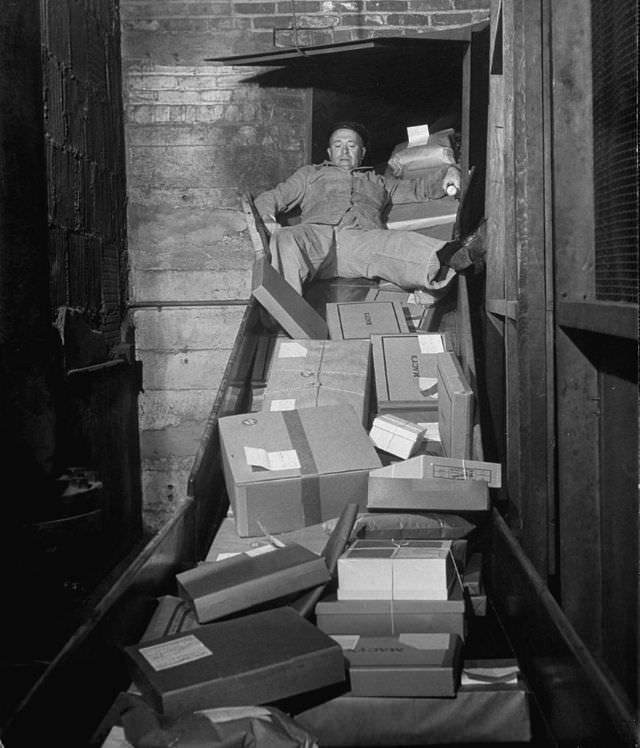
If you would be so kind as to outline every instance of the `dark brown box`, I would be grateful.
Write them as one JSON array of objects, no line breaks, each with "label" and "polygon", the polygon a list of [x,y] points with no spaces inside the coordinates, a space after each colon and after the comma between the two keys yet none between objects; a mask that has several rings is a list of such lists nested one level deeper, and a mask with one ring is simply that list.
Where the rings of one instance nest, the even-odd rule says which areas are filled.
[{"label": "dark brown box", "polygon": [[442,633],[408,633],[382,637],[347,635],[333,635],[334,639],[341,645],[348,664],[349,682],[349,691],[352,696],[424,697],[454,697],[460,682],[462,644],[458,635]]},{"label": "dark brown box", "polygon": [[315,626],[287,606],[228,620],[204,625],[185,633],[173,635],[149,644],[125,647],[134,682],[155,709],[172,719],[186,712],[216,707],[265,704],[313,690],[343,682],[345,678],[345,663],[341,647]]},{"label": "dark brown box", "polygon": [[255,260],[252,276],[252,294],[261,305],[281,326],[291,337],[321,339],[328,337],[328,329],[324,320],[292,286],[284,280],[280,274],[272,267],[267,258],[263,257]]},{"label": "dark brown box", "polygon": [[206,623],[259,604],[280,599],[315,586],[327,583],[330,577],[325,561],[321,556],[296,543],[289,543],[281,546],[264,545],[219,561],[205,562],[176,576],[180,595],[192,604],[199,623]]}]

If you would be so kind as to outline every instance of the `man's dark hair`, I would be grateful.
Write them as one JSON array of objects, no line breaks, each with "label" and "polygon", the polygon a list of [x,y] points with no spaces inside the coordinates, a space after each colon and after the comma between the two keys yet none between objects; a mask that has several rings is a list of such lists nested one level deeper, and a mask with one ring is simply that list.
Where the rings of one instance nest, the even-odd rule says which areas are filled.
[{"label": "man's dark hair", "polygon": [[362,138],[364,148],[368,146],[369,138],[369,134],[366,128],[362,123],[355,121],[340,121],[332,124],[327,135],[329,140],[335,131],[339,129],[349,129],[357,133]]}]

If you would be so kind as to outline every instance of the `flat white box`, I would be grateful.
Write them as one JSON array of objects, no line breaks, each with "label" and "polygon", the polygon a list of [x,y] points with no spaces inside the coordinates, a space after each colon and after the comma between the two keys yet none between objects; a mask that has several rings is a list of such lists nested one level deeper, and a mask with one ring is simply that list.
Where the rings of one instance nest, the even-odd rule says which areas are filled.
[{"label": "flat white box", "polygon": [[451,550],[453,546],[449,540],[422,541],[418,540],[394,541],[390,540],[356,540],[338,560],[338,600],[448,600],[451,587],[457,574]]},{"label": "flat white box", "polygon": [[377,448],[401,458],[406,459],[418,451],[422,443],[424,429],[409,421],[390,414],[384,414],[374,419],[369,435]]},{"label": "flat white box", "polygon": [[428,455],[420,455],[373,470],[369,473],[367,508],[371,510],[440,511],[486,511],[490,505],[489,488],[501,486],[501,465],[497,463],[459,459]]}]

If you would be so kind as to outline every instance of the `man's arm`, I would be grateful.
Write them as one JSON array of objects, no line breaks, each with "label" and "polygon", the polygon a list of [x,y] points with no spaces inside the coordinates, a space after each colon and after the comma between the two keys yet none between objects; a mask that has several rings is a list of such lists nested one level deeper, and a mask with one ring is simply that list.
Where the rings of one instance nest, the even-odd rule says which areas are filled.
[{"label": "man's arm", "polygon": [[255,198],[254,202],[257,210],[270,230],[275,225],[277,213],[288,211],[300,204],[306,191],[308,173],[313,167],[306,166],[299,169],[286,180],[278,184],[272,189],[264,191]]}]

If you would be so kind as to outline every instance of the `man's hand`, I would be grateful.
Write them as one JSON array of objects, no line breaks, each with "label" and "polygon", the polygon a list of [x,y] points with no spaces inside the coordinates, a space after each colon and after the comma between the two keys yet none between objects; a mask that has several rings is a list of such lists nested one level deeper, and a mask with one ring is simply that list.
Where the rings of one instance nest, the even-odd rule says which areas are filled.
[{"label": "man's hand", "polygon": [[461,182],[460,171],[457,166],[450,166],[445,174],[443,181],[443,189],[446,194],[453,197],[459,196],[461,187]]}]

